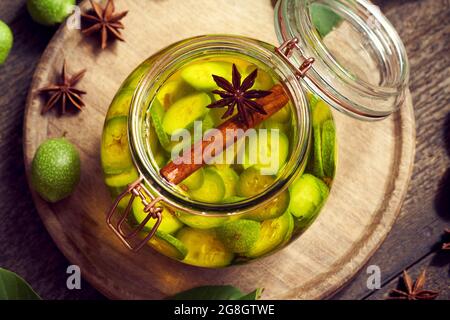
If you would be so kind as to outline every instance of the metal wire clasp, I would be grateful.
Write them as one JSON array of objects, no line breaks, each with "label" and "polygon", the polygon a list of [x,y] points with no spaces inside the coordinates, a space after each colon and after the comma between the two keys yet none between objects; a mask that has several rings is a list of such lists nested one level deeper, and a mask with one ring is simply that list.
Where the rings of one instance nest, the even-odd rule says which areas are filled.
[{"label": "metal wire clasp", "polygon": [[[116,199],[113,205],[109,211],[106,218],[107,225],[111,228],[128,249],[136,252],[140,249],[153,237],[162,221],[162,217],[161,213],[163,209],[160,207],[156,207],[157,203],[163,199],[159,197],[154,198],[142,182],[144,178],[140,177],[139,179],[128,186]],[[124,230],[124,223],[127,219],[130,213],[132,204],[137,196],[144,206],[144,212],[148,213],[145,219],[133,230],[128,232]],[[124,211],[116,225],[111,221],[121,200],[125,198],[128,194],[132,194]],[[145,238],[136,245],[133,245],[132,240],[136,238],[140,238],[139,235],[147,223],[152,218],[157,220],[151,231],[145,236]],[[147,199],[152,199],[149,203]]]},{"label": "metal wire clasp", "polygon": [[304,60],[300,67],[295,66],[290,59],[292,55],[294,49],[300,50],[298,43],[298,38],[294,38],[284,42],[281,46],[275,49],[278,54],[293,68],[296,69],[296,77],[299,79],[305,77],[306,73],[311,67],[314,62],[314,58],[304,58]]}]

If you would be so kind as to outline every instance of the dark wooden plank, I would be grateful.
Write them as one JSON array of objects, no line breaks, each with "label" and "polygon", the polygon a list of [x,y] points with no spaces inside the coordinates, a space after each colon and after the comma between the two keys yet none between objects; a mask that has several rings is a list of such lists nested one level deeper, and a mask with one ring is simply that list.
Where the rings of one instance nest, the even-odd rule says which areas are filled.
[{"label": "dark wooden plank", "polygon": [[[82,283],[82,290],[69,291],[66,286],[66,269],[70,264],[62,255],[52,241],[42,223],[34,207],[25,178],[22,149],[22,138],[23,112],[25,104],[25,99],[34,69],[54,30],[41,27],[32,22],[25,12],[10,24],[15,34],[15,45],[6,64],[0,67],[0,130],[1,134],[0,143],[0,182],[0,266],[17,272],[27,279],[42,297],[48,299],[85,299],[102,297],[87,282]],[[2,1],[3,10],[5,1]]]},{"label": "dark wooden plank", "polygon": [[[450,300],[450,280],[449,276],[450,252],[439,251],[438,253],[433,253],[427,256],[410,268],[406,270],[413,280],[417,279],[422,270],[426,270],[426,280],[424,289],[437,291],[440,293],[436,300]],[[371,300],[378,300],[390,298],[390,291],[395,288],[403,290],[402,289],[403,282],[400,274],[384,285],[382,289],[376,291],[367,298]]]},{"label": "dark wooden plank", "polygon": [[[383,245],[370,260],[368,265],[377,265],[381,268],[383,281],[389,281],[394,278],[404,269],[412,265],[421,258],[427,256],[439,240],[446,225],[450,225],[450,149],[449,145],[450,135],[450,54],[450,5],[448,0],[425,0],[423,1],[381,1],[381,8],[392,22],[401,35],[407,49],[411,66],[411,89],[416,116],[417,138],[417,147],[414,171],[408,194],[402,209],[402,214]],[[367,275],[364,268],[356,278],[343,290],[333,297],[337,299],[362,298],[370,294],[366,286]],[[448,279],[448,274],[441,273],[446,276],[442,281]]]},{"label": "dark wooden plank", "polygon": [[25,13],[26,11],[26,0],[15,0],[13,1],[1,1],[0,4],[0,20],[1,20],[8,24],[10,23],[20,15]]}]

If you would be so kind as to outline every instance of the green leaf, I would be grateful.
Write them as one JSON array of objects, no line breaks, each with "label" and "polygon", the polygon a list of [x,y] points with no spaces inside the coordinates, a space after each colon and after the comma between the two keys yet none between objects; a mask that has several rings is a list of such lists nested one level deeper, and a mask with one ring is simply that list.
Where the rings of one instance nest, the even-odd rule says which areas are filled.
[{"label": "green leaf", "polygon": [[325,6],[318,4],[311,4],[311,13],[312,21],[317,30],[322,38],[326,36],[342,19],[340,16]]},{"label": "green leaf", "polygon": [[26,281],[16,274],[7,270],[0,268],[0,300],[39,300],[41,299],[37,294],[30,286]]},{"label": "green leaf", "polygon": [[264,289],[257,289],[250,293],[245,295],[238,289],[232,286],[203,286],[184,291],[177,294],[170,298],[170,300],[257,300],[260,296],[263,290]]},{"label": "green leaf", "polygon": [[239,298],[239,300],[259,300],[264,290],[264,288],[257,288],[252,292]]}]

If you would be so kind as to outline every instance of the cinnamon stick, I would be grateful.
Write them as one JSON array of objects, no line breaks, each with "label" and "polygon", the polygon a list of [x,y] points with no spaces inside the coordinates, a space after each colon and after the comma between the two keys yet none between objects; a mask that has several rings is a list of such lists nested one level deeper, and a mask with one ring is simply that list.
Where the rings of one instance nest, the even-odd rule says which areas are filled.
[{"label": "cinnamon stick", "polygon": [[[275,85],[271,90],[271,94],[263,98],[256,100],[263,107],[267,114],[253,113],[248,126],[240,120],[239,115],[234,116],[217,127],[218,131],[211,136],[211,138],[206,141],[202,139],[191,145],[190,156],[190,161],[186,161],[179,163],[181,161],[171,161],[164,167],[160,171],[161,176],[171,183],[178,184],[202,167],[212,158],[221,153],[211,155],[204,153],[205,147],[209,147],[222,152],[235,143],[240,138],[234,135],[232,139],[227,139],[227,130],[247,130],[254,127],[271,116],[278,111],[288,103],[289,99],[281,85]],[[195,163],[194,159],[201,159],[201,163]],[[217,135],[221,135],[221,139],[216,138]],[[214,146],[211,144],[219,144],[221,145]]]}]

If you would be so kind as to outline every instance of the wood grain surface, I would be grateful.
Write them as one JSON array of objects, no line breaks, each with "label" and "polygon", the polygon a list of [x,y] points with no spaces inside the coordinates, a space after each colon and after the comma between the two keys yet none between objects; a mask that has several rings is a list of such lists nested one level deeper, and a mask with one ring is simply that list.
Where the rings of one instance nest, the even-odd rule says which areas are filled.
[{"label": "wood grain surface", "polygon": [[[397,277],[405,267],[413,270],[427,267],[438,272],[428,272],[432,289],[442,289],[440,299],[449,298],[448,281],[448,255],[436,254],[444,226],[449,224],[448,203],[450,184],[449,173],[445,174],[450,163],[448,154],[450,125],[448,80],[449,76],[448,44],[449,30],[449,2],[444,0],[404,1],[379,1],[378,3],[401,34],[407,49],[411,65],[412,92],[418,128],[416,166],[401,217],[381,248],[368,263],[381,266],[383,281],[383,293],[396,284]],[[54,30],[42,28],[31,22],[23,7],[24,1],[0,2],[0,18],[11,24],[16,40],[14,48],[6,65],[0,67],[0,86],[1,90],[0,105],[2,136],[0,140],[0,149],[3,155],[0,159],[0,177],[3,182],[0,186],[1,207],[0,218],[0,265],[16,271],[23,275],[45,299],[76,299],[103,298],[89,284],[83,281],[81,290],[68,290],[65,284],[66,275],[65,270],[69,264],[55,247],[38,218],[27,189],[21,158],[21,137],[22,115],[26,94],[34,67]],[[346,289],[333,297],[337,299],[384,298],[365,287],[367,276],[364,268]],[[434,60],[433,72],[428,73],[429,65],[422,63],[427,59]]]},{"label": "wood grain surface", "polygon": [[[245,35],[276,44],[271,1],[252,0],[241,3],[238,12],[234,1],[150,1],[143,3],[129,0],[120,2],[118,10],[129,8],[128,27],[124,33],[127,43],[116,43],[111,51],[99,52],[95,42],[85,40],[78,30],[70,30],[63,26],[50,43],[36,70],[30,90],[25,112],[24,135],[25,164],[27,171],[38,145],[48,138],[64,135],[80,149],[82,164],[81,184],[69,199],[50,206],[33,193],[36,206],[52,238],[72,263],[79,265],[84,275],[91,283],[108,297],[126,299],[159,299],[198,285],[233,284],[247,290],[257,287],[266,287],[265,299],[312,299],[325,297],[336,291],[354,274],[379,246],[394,222],[403,200],[412,170],[415,136],[414,120],[411,99],[407,99],[400,112],[383,121],[372,123],[359,121],[335,112],[339,146],[339,165],[330,198],[314,225],[303,234],[301,238],[277,254],[244,266],[236,266],[219,270],[206,270],[183,265],[168,259],[147,248],[137,253],[128,252],[105,225],[104,216],[111,203],[103,183],[100,166],[99,149],[103,120],[110,102],[122,81],[145,58],[172,43],[195,35],[209,33],[225,33]],[[37,90],[50,82],[59,71],[64,58],[69,61],[71,73],[86,67],[90,70],[79,86],[91,92],[85,98],[87,109],[75,116],[40,115],[44,102]],[[252,15],[256,19],[250,24],[245,24],[245,17]],[[206,17],[200,20],[191,18],[196,15]],[[177,12],[172,10],[176,4]]]},{"label": "wood grain surface", "polygon": [[[431,269],[442,268],[443,272],[429,274],[432,289],[441,290],[440,299],[450,299],[450,255],[440,253],[440,246],[444,229],[450,225],[450,54],[450,0],[426,0],[422,1],[381,1],[381,7],[398,31],[407,49],[411,67],[410,85],[414,106],[417,132],[416,153],[413,175],[400,216],[381,249],[377,251],[367,265],[377,265],[382,272],[382,285],[390,288],[405,268],[418,274],[421,268],[427,267]],[[343,290],[335,298],[343,299],[368,297],[377,292],[366,288],[367,274],[364,267],[360,274]],[[429,261],[422,265],[421,261]]]}]

